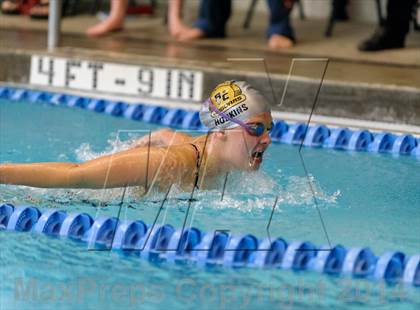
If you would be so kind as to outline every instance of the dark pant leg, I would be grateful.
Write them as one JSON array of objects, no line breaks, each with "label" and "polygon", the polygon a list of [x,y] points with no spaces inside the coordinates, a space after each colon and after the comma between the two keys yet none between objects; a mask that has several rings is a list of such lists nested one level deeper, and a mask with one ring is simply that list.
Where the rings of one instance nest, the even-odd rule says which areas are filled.
[{"label": "dark pant leg", "polygon": [[333,14],[334,19],[337,20],[341,21],[348,20],[348,16],[347,11],[348,0],[333,0],[332,4]]},{"label": "dark pant leg", "polygon": [[274,34],[282,35],[288,37],[293,40],[295,39],[294,31],[290,24],[290,13],[292,8],[286,8],[284,4],[283,0],[267,0],[270,12],[269,26],[267,32],[267,36],[269,37]]},{"label": "dark pant leg", "polygon": [[397,38],[403,39],[409,31],[409,26],[412,10],[416,0],[388,0],[387,7],[387,17],[385,25],[386,31],[391,35]]},{"label": "dark pant leg", "polygon": [[201,29],[207,37],[226,37],[226,25],[231,13],[231,0],[201,0],[198,20],[195,22],[194,27]]}]

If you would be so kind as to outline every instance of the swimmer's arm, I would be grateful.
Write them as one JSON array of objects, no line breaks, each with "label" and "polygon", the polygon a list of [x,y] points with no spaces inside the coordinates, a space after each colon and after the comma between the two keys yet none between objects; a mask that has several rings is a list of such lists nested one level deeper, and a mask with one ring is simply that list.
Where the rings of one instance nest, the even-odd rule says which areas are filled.
[{"label": "swimmer's arm", "polygon": [[45,163],[15,164],[0,164],[0,184],[4,184],[23,185],[46,188],[59,187],[66,187],[63,185],[68,185],[71,171],[78,166],[78,164],[70,163],[64,163],[49,162]]},{"label": "swimmer's arm", "polygon": [[139,147],[148,146],[150,139],[150,146],[166,146],[186,143],[192,139],[192,136],[181,132],[177,132],[167,128],[165,128],[151,133],[150,138],[147,134],[136,142],[135,147]]},{"label": "swimmer's arm", "polygon": [[88,188],[95,189],[146,185],[146,175],[148,175],[148,185],[153,178],[166,154],[153,147],[150,151],[149,160],[149,168],[146,170],[147,160],[147,150],[138,149],[134,149],[107,156],[101,157],[81,164],[65,163],[44,163],[22,164],[0,164],[0,184],[6,184],[23,185],[44,188]]}]

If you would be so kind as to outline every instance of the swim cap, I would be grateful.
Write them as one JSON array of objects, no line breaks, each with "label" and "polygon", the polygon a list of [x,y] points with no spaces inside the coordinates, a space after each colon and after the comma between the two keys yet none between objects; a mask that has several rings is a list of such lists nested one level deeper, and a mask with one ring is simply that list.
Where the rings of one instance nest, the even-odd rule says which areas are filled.
[{"label": "swim cap", "polygon": [[251,85],[244,81],[226,81],[216,86],[208,99],[204,102],[200,112],[200,120],[205,126],[211,129],[217,128],[222,129],[228,129],[236,127],[241,123],[250,118],[262,112],[270,112],[270,106],[266,99],[255,89]]}]

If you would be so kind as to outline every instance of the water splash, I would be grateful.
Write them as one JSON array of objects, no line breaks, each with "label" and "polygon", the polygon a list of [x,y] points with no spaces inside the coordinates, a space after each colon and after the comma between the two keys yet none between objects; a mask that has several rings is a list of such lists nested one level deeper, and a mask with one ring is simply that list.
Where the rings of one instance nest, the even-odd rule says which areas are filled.
[{"label": "water splash", "polygon": [[134,146],[135,142],[138,138],[133,137],[128,140],[124,141],[120,140],[118,136],[107,140],[107,146],[104,151],[98,152],[94,151],[89,143],[84,143],[79,146],[75,151],[77,161],[82,162],[94,159],[102,156],[109,155],[122,151],[126,150]]},{"label": "water splash", "polygon": [[[326,203],[332,204],[336,203],[338,198],[341,194],[341,190],[337,190],[333,193],[329,195],[322,188],[313,175],[309,175],[309,181],[307,177],[292,176],[288,177],[287,183],[282,190],[280,194],[285,202],[292,205],[313,205],[314,199],[315,198],[319,201]],[[315,195],[314,198],[311,188],[311,184]]]},{"label": "water splash", "polygon": [[[281,212],[282,208],[286,206],[301,207],[305,207],[310,208],[314,207],[314,198],[306,177],[293,176],[289,177],[284,176],[278,179],[275,179],[261,171],[250,173],[240,172],[230,175],[228,180],[223,199],[221,187],[217,190],[200,190],[195,193],[193,206],[198,210],[211,208],[214,209],[228,209],[241,211],[247,213],[271,209],[276,198],[278,196],[277,210]],[[336,205],[337,200],[342,193],[338,190],[331,194],[323,190],[313,176],[309,176],[315,193],[315,197],[322,207]],[[182,191],[179,187],[174,186],[171,191],[168,202],[169,206],[177,205],[176,200],[188,201],[191,193]],[[159,200],[158,194],[155,198]]]}]

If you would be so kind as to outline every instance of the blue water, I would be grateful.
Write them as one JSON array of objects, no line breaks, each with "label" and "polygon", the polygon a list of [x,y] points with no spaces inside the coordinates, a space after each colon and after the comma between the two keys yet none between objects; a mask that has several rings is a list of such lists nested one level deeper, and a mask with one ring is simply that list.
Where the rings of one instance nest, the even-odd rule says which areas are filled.
[{"label": "blue water", "polygon": [[[344,278],[333,278],[311,272],[295,273],[286,270],[224,269],[205,270],[196,266],[156,265],[137,258],[120,258],[116,253],[88,251],[83,245],[66,240],[53,239],[28,233],[4,232],[0,233],[1,255],[0,309],[71,309],[171,308],[176,309],[217,308],[226,309],[314,308],[367,309],[417,309],[420,305],[419,290],[401,285],[387,287],[382,283]],[[394,157],[382,154],[354,153],[320,149],[303,148],[302,153],[309,175],[304,174],[297,147],[277,144],[269,148],[260,171],[246,175],[239,173],[229,176],[224,199],[220,202],[221,190],[198,192],[187,219],[187,224],[208,231],[216,229],[230,230],[232,234],[251,233],[261,238],[267,237],[266,229],[275,198],[279,198],[270,227],[271,236],[280,236],[288,240],[308,240],[318,245],[327,244],[327,234],[333,244],[339,243],[347,247],[368,246],[378,255],[389,250],[399,250],[409,255],[420,253],[420,161],[410,157]],[[0,162],[69,161],[81,161],[128,147],[135,137],[159,126],[73,109],[37,104],[0,101]],[[44,189],[0,185],[0,203],[33,204],[42,208],[54,208],[87,212],[94,216],[117,216],[122,189],[103,191]],[[159,206],[159,194],[140,200],[134,187],[128,193],[122,212],[122,218],[141,219],[149,224],[155,219]],[[158,221],[181,227],[186,215],[187,203],[179,199],[189,196],[174,189]],[[315,198],[324,221],[327,233],[323,230],[310,188],[310,181],[315,191]]]}]

